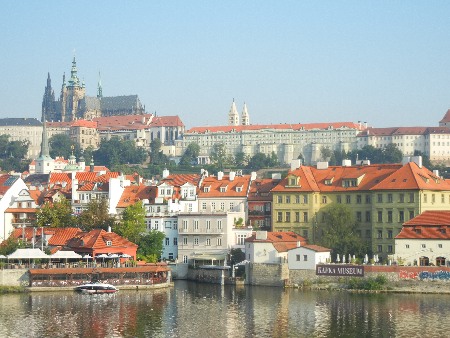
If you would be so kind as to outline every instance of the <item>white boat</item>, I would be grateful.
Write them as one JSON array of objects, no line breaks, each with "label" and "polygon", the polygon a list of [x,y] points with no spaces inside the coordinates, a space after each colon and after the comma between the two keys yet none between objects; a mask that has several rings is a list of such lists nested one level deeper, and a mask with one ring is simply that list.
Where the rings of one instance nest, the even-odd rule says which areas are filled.
[{"label": "white boat", "polygon": [[74,290],[78,292],[92,294],[93,294],[114,293],[118,291],[119,291],[116,287],[110,284],[100,283],[101,282],[97,282],[95,283],[89,283],[77,286]]}]

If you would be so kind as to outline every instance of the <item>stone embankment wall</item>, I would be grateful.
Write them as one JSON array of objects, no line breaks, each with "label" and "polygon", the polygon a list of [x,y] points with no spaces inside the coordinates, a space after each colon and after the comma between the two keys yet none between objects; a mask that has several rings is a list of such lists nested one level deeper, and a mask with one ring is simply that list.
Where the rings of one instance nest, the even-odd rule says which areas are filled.
[{"label": "stone embankment wall", "polygon": [[289,270],[287,264],[268,264],[254,263],[250,263],[246,265],[246,284],[252,285],[271,286],[285,286],[285,284],[289,278]]},{"label": "stone embankment wall", "polygon": [[203,269],[200,268],[196,269],[188,269],[187,279],[190,280],[201,282],[217,284],[225,284],[225,278],[228,277],[229,272],[227,270],[217,269]]},{"label": "stone embankment wall", "polygon": [[28,270],[26,269],[1,269],[0,272],[0,285],[5,286],[29,286],[29,277]]}]

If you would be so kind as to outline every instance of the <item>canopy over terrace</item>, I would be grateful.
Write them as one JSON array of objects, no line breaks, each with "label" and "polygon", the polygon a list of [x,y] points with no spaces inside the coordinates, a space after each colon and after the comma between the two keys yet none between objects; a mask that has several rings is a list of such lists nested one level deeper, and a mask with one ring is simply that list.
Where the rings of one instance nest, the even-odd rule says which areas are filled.
[{"label": "canopy over terrace", "polygon": [[48,259],[51,257],[39,249],[35,248],[35,249],[30,248],[28,249],[18,249],[14,252],[6,257],[9,259]]},{"label": "canopy over terrace", "polygon": [[76,253],[73,251],[65,251],[59,250],[61,251],[58,251],[54,254],[51,255],[51,258],[54,259],[81,259],[82,257],[81,255]]},{"label": "canopy over terrace", "polygon": [[194,253],[192,256],[193,263],[194,267],[197,265],[226,265],[226,261],[227,253],[225,252],[218,252],[214,253]]}]

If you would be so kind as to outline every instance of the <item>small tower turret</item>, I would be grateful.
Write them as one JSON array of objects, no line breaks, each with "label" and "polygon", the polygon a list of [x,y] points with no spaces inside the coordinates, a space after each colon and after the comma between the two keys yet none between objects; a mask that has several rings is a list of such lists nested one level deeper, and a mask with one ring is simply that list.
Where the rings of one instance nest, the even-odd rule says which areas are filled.
[{"label": "small tower turret", "polygon": [[234,99],[233,100],[229,113],[228,125],[232,126],[236,126],[239,125],[239,115],[237,111],[236,106]]},{"label": "small tower turret", "polygon": [[241,117],[241,125],[250,125],[249,116],[246,103],[244,101],[244,105]]}]

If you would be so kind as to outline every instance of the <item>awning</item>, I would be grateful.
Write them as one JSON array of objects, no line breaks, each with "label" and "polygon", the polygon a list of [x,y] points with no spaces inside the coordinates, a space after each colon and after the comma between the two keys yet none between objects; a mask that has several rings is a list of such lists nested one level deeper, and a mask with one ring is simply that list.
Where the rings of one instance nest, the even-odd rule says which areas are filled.
[{"label": "awning", "polygon": [[43,259],[48,259],[51,257],[50,256],[46,254],[39,249],[35,248],[36,249],[18,249],[14,252],[6,257],[9,259],[40,259],[45,258]]},{"label": "awning", "polygon": [[198,254],[194,254],[192,255],[192,259],[199,260],[225,260],[227,255],[224,253],[206,253],[204,254],[200,253]]},{"label": "awning", "polygon": [[55,254],[51,255],[51,258],[54,259],[79,259],[83,257],[81,255],[76,253],[73,251],[60,251],[62,250],[58,251]]}]

